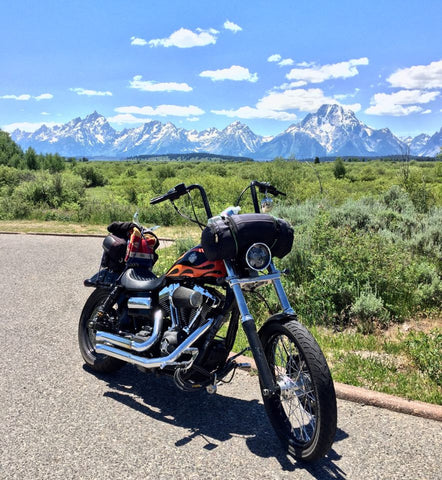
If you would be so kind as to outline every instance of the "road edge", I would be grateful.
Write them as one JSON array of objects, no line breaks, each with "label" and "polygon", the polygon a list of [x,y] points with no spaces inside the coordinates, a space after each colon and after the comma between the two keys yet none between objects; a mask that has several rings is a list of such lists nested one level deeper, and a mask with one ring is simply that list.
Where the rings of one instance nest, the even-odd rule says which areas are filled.
[{"label": "road edge", "polygon": [[[360,404],[373,406],[386,409],[400,413],[407,414],[441,422],[442,422],[442,406],[413,400],[409,400],[389,394],[378,392],[360,387],[334,382],[336,395],[338,399],[349,401]],[[253,358],[241,355],[235,358],[238,363],[249,363],[255,372],[257,369]]]}]

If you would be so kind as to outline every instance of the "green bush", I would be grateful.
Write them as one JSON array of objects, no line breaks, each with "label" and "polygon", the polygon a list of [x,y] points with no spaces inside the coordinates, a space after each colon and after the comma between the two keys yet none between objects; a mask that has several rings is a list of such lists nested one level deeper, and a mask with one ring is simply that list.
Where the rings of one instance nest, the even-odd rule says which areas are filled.
[{"label": "green bush", "polygon": [[442,329],[435,329],[428,334],[421,332],[411,332],[408,336],[405,342],[408,354],[409,354],[419,369],[435,381],[438,385],[442,387]]}]

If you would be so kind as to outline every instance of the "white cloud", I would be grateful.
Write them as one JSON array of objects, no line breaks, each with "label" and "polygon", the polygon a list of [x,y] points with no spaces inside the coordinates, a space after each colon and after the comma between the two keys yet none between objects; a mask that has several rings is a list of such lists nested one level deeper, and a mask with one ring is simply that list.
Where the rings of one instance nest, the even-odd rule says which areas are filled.
[{"label": "white cloud", "polygon": [[38,96],[34,97],[37,101],[44,100],[48,100],[53,98],[53,95],[49,93],[45,93]]},{"label": "white cloud", "polygon": [[70,88],[70,91],[77,93],[78,95],[93,96],[112,96],[112,92],[108,91],[98,91],[89,89],[79,88]]},{"label": "white cloud", "polygon": [[228,20],[226,20],[223,25],[225,29],[229,30],[235,33],[242,31],[242,28],[238,25]]},{"label": "white cloud", "polygon": [[432,113],[432,110],[431,109],[427,109],[423,111],[422,110],[421,114],[428,114]]},{"label": "white cloud", "polygon": [[151,47],[156,47],[160,46],[169,47],[174,46],[180,48],[190,48],[200,46],[204,46],[216,43],[218,31],[213,29],[205,30],[197,29],[197,33],[181,27],[180,29],[172,33],[169,37],[160,39],[153,39],[148,42]]},{"label": "white cloud", "polygon": [[293,65],[294,62],[293,59],[289,58],[281,60],[278,64],[280,66],[288,66]]},{"label": "white cloud", "polygon": [[365,113],[373,115],[381,115],[404,116],[414,113],[422,112],[423,108],[415,104],[425,104],[434,100],[439,96],[440,92],[426,92],[419,90],[401,90],[392,94],[378,93],[373,96],[370,102],[371,106],[365,110]]},{"label": "white cloud", "polygon": [[12,123],[7,125],[3,125],[1,128],[5,131],[12,132],[17,129],[28,132],[34,132],[39,129],[43,124],[50,128],[61,124],[54,122],[18,122],[16,123]]},{"label": "white cloud", "polygon": [[295,110],[299,110],[305,112],[315,112],[322,104],[337,104],[341,105],[345,108],[357,112],[362,108],[359,103],[343,105],[335,99],[324,95],[323,91],[318,88],[313,89],[300,89],[286,90],[282,92],[272,91],[258,101],[255,107],[244,106],[237,109],[225,110],[212,110],[213,113],[230,117],[247,118],[265,118],[284,121],[292,121],[296,119],[296,115],[290,111]]},{"label": "white cloud", "polygon": [[258,81],[258,73],[250,73],[249,69],[238,65],[234,65],[229,68],[216,70],[209,70],[201,72],[200,75],[202,77],[207,77],[214,81],[230,80],[237,81],[248,81],[253,83]]},{"label": "white cloud", "polygon": [[196,122],[200,120],[200,118],[198,117],[190,117],[186,118],[187,121],[192,122]]},{"label": "white cloud", "polygon": [[329,64],[321,66],[315,66],[308,68],[293,68],[285,77],[290,80],[301,80],[310,83],[320,83],[332,78],[349,78],[358,75],[359,71],[356,67],[360,65],[368,65],[369,61],[367,57],[363,57],[358,59],[353,59],[346,61],[333,64]]},{"label": "white cloud", "polygon": [[130,82],[130,87],[136,89],[143,91],[156,92],[161,92],[168,91],[166,92],[177,91],[188,92],[192,91],[192,87],[190,87],[187,83],[165,82],[143,81],[141,75],[136,75]]},{"label": "white cloud", "polygon": [[112,117],[108,117],[107,119],[110,123],[123,124],[136,124],[149,122],[153,119],[144,117],[143,118],[137,117],[131,114],[119,114]]},{"label": "white cloud", "polygon": [[397,87],[409,89],[423,89],[442,88],[442,60],[433,62],[428,65],[420,65],[398,70],[388,77],[387,80],[391,85],[393,87]]},{"label": "white cloud", "polygon": [[295,64],[300,67],[311,67],[315,65],[315,62],[310,62],[305,61]]},{"label": "white cloud", "polygon": [[281,55],[277,54],[270,55],[267,59],[268,62],[277,62],[281,61],[282,58]]},{"label": "white cloud", "polygon": [[296,88],[301,87],[307,85],[307,82],[303,81],[299,81],[295,82],[285,83],[279,86],[273,88],[272,90],[276,91],[277,90],[287,90]]},{"label": "white cloud", "polygon": [[145,46],[147,43],[148,42],[144,39],[133,36],[131,38],[131,45],[138,46]]},{"label": "white cloud", "polygon": [[179,116],[181,117],[196,116],[206,113],[202,109],[196,106],[192,105],[187,106],[167,105],[160,105],[157,107],[145,106],[141,107],[133,106],[127,106],[114,108],[116,112],[124,114],[129,114],[149,116]]},{"label": "white cloud", "polygon": [[53,95],[49,93],[45,93],[37,96],[32,96],[28,94],[14,95],[6,95],[0,96],[0,99],[11,99],[21,101],[27,101],[31,99],[34,99],[38,101],[52,99]]},{"label": "white cloud", "polygon": [[51,114],[49,113],[44,111],[40,113],[42,114],[41,115],[47,116]]},{"label": "white cloud", "polygon": [[259,108],[245,106],[239,108],[235,110],[212,110],[211,112],[218,115],[223,115],[232,118],[252,119],[253,118],[263,118],[284,121],[292,121],[296,120],[297,116],[291,113]]},{"label": "white cloud", "polygon": [[[270,109],[279,111],[294,110],[299,110],[305,112],[315,112],[322,104],[341,104],[333,98],[325,96],[322,90],[318,88],[313,88],[309,89],[300,89],[286,90],[282,92],[271,92],[257,102],[257,108],[266,110]],[[346,105],[341,105],[345,108],[351,109],[355,112],[359,111],[362,105],[358,104]]]},{"label": "white cloud", "polygon": [[6,95],[0,96],[0,99],[11,99],[21,101],[27,101],[31,99],[31,95],[27,94],[23,94],[19,95]]}]

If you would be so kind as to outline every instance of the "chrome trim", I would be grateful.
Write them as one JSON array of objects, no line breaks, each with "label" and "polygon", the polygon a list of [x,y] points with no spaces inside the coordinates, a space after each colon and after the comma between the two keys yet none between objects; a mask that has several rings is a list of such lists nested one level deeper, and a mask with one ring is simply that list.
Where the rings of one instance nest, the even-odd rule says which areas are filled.
[{"label": "chrome trim", "polygon": [[[257,272],[260,272],[264,270],[269,267],[270,263],[272,260],[272,256],[269,248],[266,244],[262,243],[253,243],[248,249],[246,253],[245,258],[247,265],[253,270]],[[267,262],[263,267],[259,268],[260,269],[254,267],[250,264],[249,257],[249,253],[251,249],[258,246],[260,247],[264,247],[268,254],[268,258]]]},{"label": "chrome trim", "polygon": [[243,278],[238,278],[230,261],[224,259],[224,262],[228,276],[226,280],[233,290],[243,322],[254,319],[253,318],[249,311],[242,291],[242,289],[247,290],[247,285],[258,286],[264,283],[273,283],[275,290],[284,313],[289,314],[295,314],[294,310],[291,306],[281,282],[281,274],[279,270],[278,271],[271,260],[268,269],[269,274]]},{"label": "chrome trim", "polygon": [[158,340],[162,329],[163,319],[163,315],[161,310],[157,310],[154,315],[154,322],[152,335],[144,342],[138,342],[132,339],[135,337],[128,338],[112,334],[108,332],[98,331],[96,333],[95,339],[96,343],[95,348],[97,351],[98,344],[105,343],[140,352],[144,352],[151,348]]},{"label": "chrome trim", "polygon": [[127,303],[129,309],[151,309],[152,305],[152,298],[150,297],[133,297],[129,298]]},{"label": "chrome trim", "polygon": [[[102,344],[97,344],[95,348],[96,352],[111,356],[135,365],[151,369],[156,368],[162,369],[168,366],[177,366],[190,367],[193,363],[198,353],[198,349],[192,347],[192,344],[196,342],[213,324],[215,320],[212,317],[209,321],[197,329],[170,354],[166,357],[152,358],[141,357],[126,351],[118,349],[110,345]],[[182,354],[189,354],[193,357],[190,360],[182,362],[175,362]]]}]

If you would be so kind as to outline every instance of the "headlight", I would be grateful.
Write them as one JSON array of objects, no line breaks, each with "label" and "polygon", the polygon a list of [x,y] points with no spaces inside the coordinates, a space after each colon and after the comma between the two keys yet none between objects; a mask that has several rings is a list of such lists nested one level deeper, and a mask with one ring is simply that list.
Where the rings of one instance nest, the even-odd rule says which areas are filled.
[{"label": "headlight", "polygon": [[271,254],[269,249],[267,245],[262,243],[256,243],[248,248],[245,258],[247,265],[251,268],[256,271],[261,271],[268,267],[271,261]]}]

